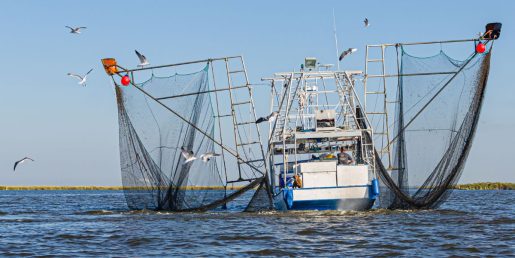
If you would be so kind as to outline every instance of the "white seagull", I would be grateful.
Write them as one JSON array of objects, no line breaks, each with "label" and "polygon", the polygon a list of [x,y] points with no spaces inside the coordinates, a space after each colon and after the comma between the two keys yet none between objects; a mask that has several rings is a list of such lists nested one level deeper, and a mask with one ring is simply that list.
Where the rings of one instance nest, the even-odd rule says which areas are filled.
[{"label": "white seagull", "polygon": [[70,29],[70,33],[75,34],[81,34],[81,29],[86,29],[86,27],[76,27],[74,28],[69,26],[65,26],[65,27]]},{"label": "white seagull", "polygon": [[205,163],[207,163],[211,158],[216,156],[220,156],[221,155],[213,152],[209,152],[202,154],[200,157],[201,160]]},{"label": "white seagull", "polygon": [[92,70],[93,72],[93,68],[91,69],[83,76],[77,75],[78,74],[69,73],[66,75],[79,79],[79,80],[78,84],[81,85],[85,86],[86,80],[87,80],[87,76]]},{"label": "white seagull", "polygon": [[345,57],[348,55],[353,53],[357,51],[357,49],[355,48],[350,48],[346,50],[342,52],[342,53],[339,58],[339,62],[340,61]]},{"label": "white seagull", "polygon": [[363,22],[364,22],[364,26],[367,27],[370,25],[369,22],[368,18],[365,18]]},{"label": "white seagull", "polygon": [[150,64],[145,56],[137,51],[136,49],[135,52],[138,57],[140,61],[140,64],[138,64],[138,67],[143,67]]},{"label": "white seagull", "polygon": [[271,123],[273,123],[277,117],[278,115],[278,113],[274,111],[275,112],[272,112],[269,116],[265,117],[261,117],[255,122],[256,124],[261,123],[267,121]]},{"label": "white seagull", "polygon": [[18,165],[19,164],[20,164],[28,160],[33,161],[34,161],[33,159],[28,157],[24,157],[24,158],[15,162],[14,165],[13,171],[15,171],[15,170]]},{"label": "white seagull", "polygon": [[194,156],[194,152],[190,150],[188,150],[183,147],[181,147],[181,153],[182,155],[185,159],[184,164],[185,164],[197,159],[198,158]]}]

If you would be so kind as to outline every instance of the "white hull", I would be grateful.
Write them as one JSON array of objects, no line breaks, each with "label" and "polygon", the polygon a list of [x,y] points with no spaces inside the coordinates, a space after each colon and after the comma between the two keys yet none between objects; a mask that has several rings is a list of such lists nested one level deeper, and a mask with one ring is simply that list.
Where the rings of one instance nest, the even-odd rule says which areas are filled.
[{"label": "white hull", "polygon": [[372,185],[364,185],[362,186],[338,187],[316,188],[283,189],[282,193],[275,197],[275,205],[278,210],[351,210],[358,211],[367,210],[372,207],[377,196],[372,193]]}]

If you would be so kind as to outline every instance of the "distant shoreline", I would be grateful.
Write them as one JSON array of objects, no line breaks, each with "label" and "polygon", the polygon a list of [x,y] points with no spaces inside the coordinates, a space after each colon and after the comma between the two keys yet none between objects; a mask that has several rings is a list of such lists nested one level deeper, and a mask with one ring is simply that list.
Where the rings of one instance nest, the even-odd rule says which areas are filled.
[{"label": "distant shoreline", "polygon": [[[119,190],[151,190],[150,188],[144,187],[134,187],[112,186],[0,186],[0,191],[12,190],[17,190],[21,191],[28,190]],[[515,183],[491,182],[479,182],[481,183],[463,184],[459,184],[452,188],[456,190],[515,190]],[[185,187],[181,187],[181,190],[224,190],[224,188],[220,186],[189,186]],[[240,186],[228,186],[226,190],[237,190],[243,188]]]},{"label": "distant shoreline", "polygon": [[[9,190],[10,191],[17,190],[15,191],[34,190],[93,190],[152,190],[152,188],[142,186],[140,187],[136,186],[134,187],[112,186],[0,186],[0,191],[5,191]],[[184,187],[181,187],[180,190],[224,190],[224,187],[218,186],[188,186]],[[240,186],[228,186],[226,190],[237,190],[243,188]],[[167,187],[162,187],[167,189]]]},{"label": "distant shoreline", "polygon": [[482,183],[461,184],[457,185],[451,189],[462,190],[515,190],[515,183],[511,183],[493,182],[480,182]]}]

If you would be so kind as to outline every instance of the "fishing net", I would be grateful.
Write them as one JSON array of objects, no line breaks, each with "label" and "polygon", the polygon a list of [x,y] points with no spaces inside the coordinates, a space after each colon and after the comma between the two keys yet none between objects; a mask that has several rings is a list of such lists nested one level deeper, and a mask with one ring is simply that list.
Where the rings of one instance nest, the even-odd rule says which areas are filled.
[{"label": "fishing net", "polygon": [[[220,146],[214,143],[218,133],[214,134],[217,123],[215,112],[213,108],[211,94],[205,94],[209,89],[209,65],[200,71],[188,74],[177,74],[167,77],[152,76],[148,81],[125,87],[117,85],[116,92],[119,115],[119,137],[122,181],[128,206],[132,209],[144,209],[182,211],[208,210],[218,208],[246,191],[254,189],[261,183],[263,179],[248,180],[228,189],[227,175],[220,167],[221,157],[214,157],[206,162],[200,160],[199,155],[212,152],[220,154]],[[181,147],[193,151],[198,159],[187,163],[181,152]]]},{"label": "fishing net", "polygon": [[462,61],[452,59],[442,51],[435,56],[420,58],[409,54],[400,46],[400,75],[398,83],[393,139],[393,168],[385,168],[378,154],[376,153],[379,175],[383,188],[381,199],[381,206],[394,209],[429,208],[436,208],[449,196],[450,188],[457,184],[464,167],[475,133],[488,77],[490,60],[490,52],[482,54],[475,53]]},{"label": "fishing net", "polygon": [[270,185],[267,177],[265,177],[253,195],[253,196],[246,208],[245,211],[250,212],[256,212],[269,211],[274,210],[274,205],[273,207]]}]

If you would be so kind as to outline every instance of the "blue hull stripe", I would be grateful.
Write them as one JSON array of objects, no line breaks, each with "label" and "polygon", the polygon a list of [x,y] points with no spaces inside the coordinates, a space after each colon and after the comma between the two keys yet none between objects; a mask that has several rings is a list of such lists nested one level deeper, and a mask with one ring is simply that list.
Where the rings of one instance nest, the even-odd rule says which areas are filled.
[{"label": "blue hull stripe", "polygon": [[295,201],[293,202],[293,206],[290,208],[293,210],[336,210],[338,207],[338,205],[341,200],[339,199],[328,199],[326,200],[313,200],[299,201]]},{"label": "blue hull stripe", "polygon": [[302,190],[322,189],[331,189],[348,188],[354,188],[365,187],[369,187],[372,185],[351,185],[349,186],[336,186],[324,187],[320,187],[302,188],[294,188],[295,191]]}]

